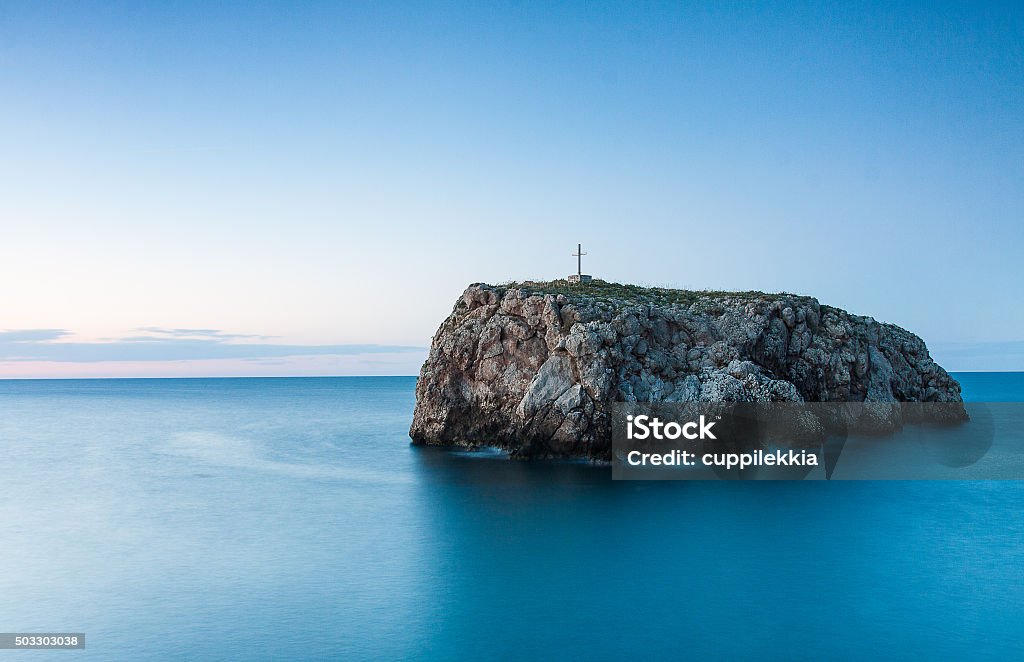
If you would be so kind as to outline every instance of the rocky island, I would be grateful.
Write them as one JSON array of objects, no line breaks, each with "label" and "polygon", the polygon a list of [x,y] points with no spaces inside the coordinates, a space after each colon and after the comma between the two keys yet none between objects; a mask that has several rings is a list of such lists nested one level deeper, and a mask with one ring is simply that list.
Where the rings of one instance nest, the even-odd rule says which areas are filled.
[{"label": "rocky island", "polygon": [[[610,409],[615,402],[685,403],[762,402],[949,403],[941,408],[945,419],[966,420],[958,382],[932,360],[922,339],[903,328],[821,304],[814,297],[754,292],[715,292],[646,288],[595,281],[581,285],[562,281],[469,286],[435,335],[416,387],[416,404],[410,435],[414,444],[500,447],[515,457],[580,457],[606,461],[611,455]],[[885,420],[890,427],[900,426],[899,409]]]}]

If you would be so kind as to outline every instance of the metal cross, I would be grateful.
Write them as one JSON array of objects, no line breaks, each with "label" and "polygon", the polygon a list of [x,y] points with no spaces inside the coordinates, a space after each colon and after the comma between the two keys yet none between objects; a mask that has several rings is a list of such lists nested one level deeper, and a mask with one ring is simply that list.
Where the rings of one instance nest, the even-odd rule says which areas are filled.
[{"label": "metal cross", "polygon": [[578,275],[582,277],[581,260],[582,256],[588,254],[582,251],[582,245],[578,244],[577,252],[572,254],[572,256],[576,256],[578,259]]}]

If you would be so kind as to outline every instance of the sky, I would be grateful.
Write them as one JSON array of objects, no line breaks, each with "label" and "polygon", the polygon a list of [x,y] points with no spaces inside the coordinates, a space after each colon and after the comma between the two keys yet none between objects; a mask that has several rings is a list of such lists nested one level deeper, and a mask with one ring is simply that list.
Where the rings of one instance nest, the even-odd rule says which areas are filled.
[{"label": "sky", "polygon": [[0,4],[0,377],[49,377],[416,374],[432,335],[468,283],[559,278],[575,270],[574,246],[584,243],[584,270],[606,280],[672,287],[788,291],[906,327],[924,338],[936,359],[949,370],[1024,370],[1024,313],[1019,294],[1024,270],[1024,9],[1015,3],[640,3],[37,2]]}]

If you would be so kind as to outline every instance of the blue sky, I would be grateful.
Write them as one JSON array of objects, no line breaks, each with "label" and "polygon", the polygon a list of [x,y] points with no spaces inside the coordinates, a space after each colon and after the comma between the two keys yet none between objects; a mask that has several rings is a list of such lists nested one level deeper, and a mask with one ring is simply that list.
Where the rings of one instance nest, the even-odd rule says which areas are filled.
[{"label": "blue sky", "polygon": [[[178,3],[25,3],[0,6],[0,276],[4,284],[0,329],[58,333],[51,337],[0,343],[0,376],[87,376],[203,374],[415,374],[433,332],[468,282],[560,277],[573,269],[575,242],[585,243],[587,271],[611,280],[693,288],[786,290],[905,326],[925,338],[937,359],[951,369],[1024,369],[1024,309],[1018,304],[1024,247],[1024,11],[1010,3],[705,3]],[[214,330],[218,335],[176,337],[153,330]]]}]

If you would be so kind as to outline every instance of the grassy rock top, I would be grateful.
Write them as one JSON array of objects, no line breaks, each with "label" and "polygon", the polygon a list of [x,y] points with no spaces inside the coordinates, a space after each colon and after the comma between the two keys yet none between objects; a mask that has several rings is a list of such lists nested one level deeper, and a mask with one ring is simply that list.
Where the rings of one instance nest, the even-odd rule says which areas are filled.
[{"label": "grassy rock top", "polygon": [[631,305],[639,303],[661,305],[683,305],[688,306],[701,301],[735,302],[773,301],[784,297],[797,302],[818,303],[813,297],[783,293],[768,293],[757,291],[738,291],[692,290],[665,288],[616,283],[595,279],[587,283],[573,284],[564,279],[550,281],[528,281],[504,283],[494,286],[495,291],[501,295],[510,290],[517,289],[524,291],[528,295],[564,295],[570,302],[589,301],[598,301],[615,305]]}]

